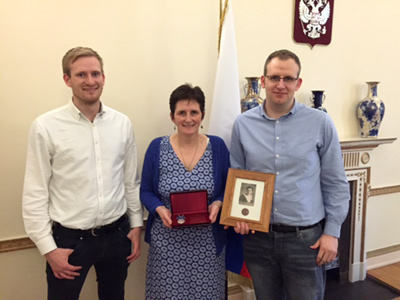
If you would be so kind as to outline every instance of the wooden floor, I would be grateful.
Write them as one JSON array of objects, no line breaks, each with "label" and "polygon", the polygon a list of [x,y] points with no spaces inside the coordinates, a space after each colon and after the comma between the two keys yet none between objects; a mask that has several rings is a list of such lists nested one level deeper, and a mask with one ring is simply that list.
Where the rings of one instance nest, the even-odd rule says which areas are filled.
[{"label": "wooden floor", "polygon": [[378,282],[387,286],[395,291],[400,293],[400,263],[390,265],[370,270],[367,273],[368,277]]},{"label": "wooden floor", "polygon": [[324,300],[393,300],[398,298],[400,294],[391,289],[384,285],[372,279],[368,275],[365,280],[352,283],[348,282],[349,281],[343,282],[340,281],[337,273],[335,270],[328,270],[327,273],[327,281]]}]

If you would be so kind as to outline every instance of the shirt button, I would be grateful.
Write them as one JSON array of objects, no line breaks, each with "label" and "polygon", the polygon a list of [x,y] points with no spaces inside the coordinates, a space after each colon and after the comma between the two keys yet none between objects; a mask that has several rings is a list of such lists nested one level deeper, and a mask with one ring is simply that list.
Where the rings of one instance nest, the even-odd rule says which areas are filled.
[{"label": "shirt button", "polygon": [[278,190],[275,190],[276,195],[278,192]]},{"label": "shirt button", "polygon": [[275,208],[274,211],[277,212],[278,210],[279,209]]},{"label": "shirt button", "polygon": [[279,175],[279,172],[276,172],[276,175]]},{"label": "shirt button", "polygon": [[279,124],[279,120],[277,120],[276,123]]},{"label": "shirt button", "polygon": [[279,140],[279,137],[276,137],[276,140]]},{"label": "shirt button", "polygon": [[279,154],[277,154],[276,157],[279,158]]}]

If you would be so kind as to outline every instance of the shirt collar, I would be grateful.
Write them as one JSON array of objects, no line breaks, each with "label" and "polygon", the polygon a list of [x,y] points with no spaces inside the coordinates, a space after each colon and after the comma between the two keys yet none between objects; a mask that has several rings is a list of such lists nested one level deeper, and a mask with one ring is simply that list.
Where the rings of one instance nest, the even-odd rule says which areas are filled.
[{"label": "shirt collar", "polygon": [[[68,108],[70,112],[76,120],[79,120],[82,116],[82,118],[86,118],[85,117],[81,111],[76,107],[71,98],[71,99],[68,104]],[[107,110],[105,106],[100,101],[100,111],[97,115],[100,117],[103,117]]]},{"label": "shirt collar", "polygon": [[[286,118],[293,114],[295,114],[298,110],[300,105],[299,102],[296,101],[296,99],[294,99],[294,104],[292,108],[287,114],[282,116],[281,118]],[[262,116],[268,120],[276,120],[267,116],[265,109],[264,110],[266,100],[264,100],[262,104],[263,105],[259,105],[259,111],[261,115]]]}]

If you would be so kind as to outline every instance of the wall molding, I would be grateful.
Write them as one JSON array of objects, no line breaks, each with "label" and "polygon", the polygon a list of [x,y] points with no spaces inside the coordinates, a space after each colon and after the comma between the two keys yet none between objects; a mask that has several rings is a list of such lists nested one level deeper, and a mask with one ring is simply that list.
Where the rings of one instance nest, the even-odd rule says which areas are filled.
[{"label": "wall molding", "polygon": [[[0,253],[22,250],[36,247],[35,244],[27,237],[23,238],[11,239],[0,241]],[[370,189],[370,196],[377,196],[395,193],[400,193],[400,185],[396,185],[394,186],[390,186]],[[376,256],[381,254],[375,255],[375,251],[381,251],[381,250],[375,250],[367,253],[367,258],[371,255]],[[400,250],[400,244],[399,246],[392,246],[395,247],[399,247],[396,251]],[[392,250],[388,252],[393,252]],[[382,253],[383,255],[387,253]],[[146,219],[145,222],[146,224]]]},{"label": "wall molding", "polygon": [[[27,249],[36,247],[34,243],[27,237],[22,237],[24,238],[9,239],[1,241],[0,242],[0,253],[15,251]],[[143,224],[142,231],[146,229],[147,219],[143,221]]]},{"label": "wall molding", "polygon": [[25,249],[34,248],[35,244],[27,237],[23,238],[13,239],[8,240],[0,241],[0,253],[21,250]]},{"label": "wall molding", "polygon": [[241,285],[235,284],[231,284],[233,285],[228,285],[228,296],[239,294],[243,293],[243,291],[241,287],[239,286]]},{"label": "wall molding", "polygon": [[396,185],[394,186],[390,186],[378,188],[374,188],[370,190],[370,196],[377,196],[382,195],[395,193],[399,193],[400,191],[400,185]]}]

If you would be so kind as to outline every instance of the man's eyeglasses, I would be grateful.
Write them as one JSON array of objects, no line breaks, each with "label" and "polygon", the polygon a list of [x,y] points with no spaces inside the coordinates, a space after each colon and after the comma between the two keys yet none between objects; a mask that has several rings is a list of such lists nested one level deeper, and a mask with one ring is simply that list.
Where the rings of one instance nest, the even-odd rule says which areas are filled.
[{"label": "man's eyeglasses", "polygon": [[266,75],[265,77],[269,80],[274,83],[279,83],[281,79],[282,79],[284,83],[289,84],[294,82],[299,79],[297,78],[299,77],[295,78],[290,76],[280,77],[282,76],[272,75],[270,76]]}]

